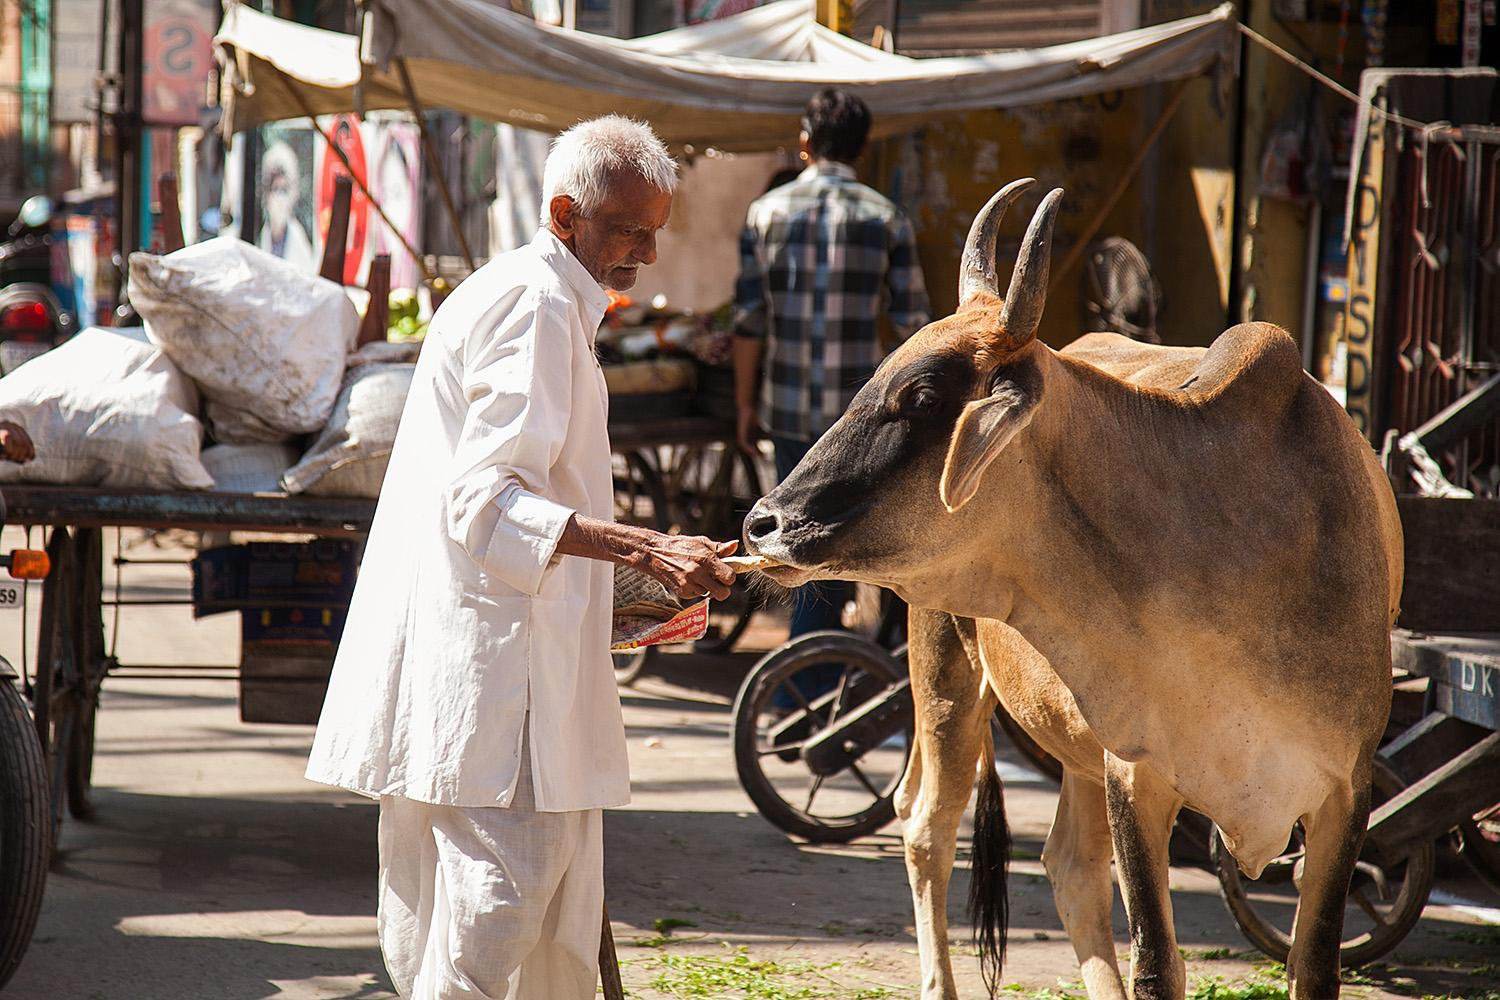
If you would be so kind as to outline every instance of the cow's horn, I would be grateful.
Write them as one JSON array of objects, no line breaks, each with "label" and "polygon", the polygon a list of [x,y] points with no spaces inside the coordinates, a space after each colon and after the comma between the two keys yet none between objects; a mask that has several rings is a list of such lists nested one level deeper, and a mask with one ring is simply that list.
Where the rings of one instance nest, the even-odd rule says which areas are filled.
[{"label": "cow's horn", "polygon": [[996,241],[999,225],[1010,205],[1026,190],[1035,183],[1035,178],[1023,178],[1011,182],[996,193],[977,214],[971,226],[961,260],[959,299],[961,304],[980,292],[998,296],[1000,291],[996,262]]},{"label": "cow's horn", "polygon": [[1045,196],[1030,222],[1017,258],[1001,314],[1001,327],[1012,341],[1028,340],[1036,334],[1046,300],[1052,236],[1058,206],[1064,191],[1060,188],[1055,188]]}]

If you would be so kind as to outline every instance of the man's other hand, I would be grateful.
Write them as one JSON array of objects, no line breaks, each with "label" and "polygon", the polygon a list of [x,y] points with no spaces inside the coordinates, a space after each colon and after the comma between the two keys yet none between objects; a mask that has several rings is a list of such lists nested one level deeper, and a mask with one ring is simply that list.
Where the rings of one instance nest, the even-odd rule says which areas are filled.
[{"label": "man's other hand", "polygon": [[716,542],[703,536],[682,536],[649,532],[640,551],[645,560],[638,567],[653,576],[677,596],[684,599],[694,599],[707,595],[717,600],[728,599],[735,576],[733,569],[722,561],[722,557],[734,554],[738,546],[736,541]]},{"label": "man's other hand", "polygon": [[752,455],[756,453],[756,442],[762,434],[758,419],[757,407],[753,405],[737,407],[736,438],[739,448],[746,453]]},{"label": "man's other hand", "polygon": [[35,449],[33,443],[23,428],[14,422],[0,420],[0,457],[7,461],[18,463],[30,462],[35,456]]}]

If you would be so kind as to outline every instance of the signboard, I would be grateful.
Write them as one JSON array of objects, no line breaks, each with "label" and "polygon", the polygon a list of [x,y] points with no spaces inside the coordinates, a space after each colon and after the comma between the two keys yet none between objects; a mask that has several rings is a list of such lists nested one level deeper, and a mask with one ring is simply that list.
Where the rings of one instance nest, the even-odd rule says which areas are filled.
[{"label": "signboard", "polygon": [[206,101],[208,82],[213,71],[212,39],[218,25],[219,7],[215,0],[154,0],[146,4],[143,56],[143,118],[149,124],[176,126],[196,125]]},{"label": "signboard", "polygon": [[[55,124],[92,122],[96,100],[95,82],[99,69],[101,0],[53,0],[54,50],[52,119]],[[117,20],[112,16],[106,51],[112,55],[117,44]]]}]

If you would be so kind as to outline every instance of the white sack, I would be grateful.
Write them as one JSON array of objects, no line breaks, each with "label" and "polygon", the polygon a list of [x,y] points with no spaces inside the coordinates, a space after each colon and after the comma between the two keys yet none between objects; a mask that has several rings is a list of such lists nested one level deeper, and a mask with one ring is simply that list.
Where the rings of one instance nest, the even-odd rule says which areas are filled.
[{"label": "white sack", "polygon": [[323,428],[338,393],[346,356],[357,335],[358,315],[342,287],[319,277],[306,275],[290,264],[247,243],[225,236],[161,256],[137,253],[130,258],[130,300],[145,320],[148,335],[196,382],[207,400],[206,413],[214,439],[224,443],[275,442]]},{"label": "white sack", "polygon": [[24,465],[0,462],[0,480],[118,488],[205,489],[213,484],[199,457],[203,428],[195,416],[199,402],[192,382],[137,329],[89,328],[0,380],[0,418],[21,424],[36,445],[36,459]]},{"label": "white sack", "polygon": [[299,463],[282,476],[282,487],[291,493],[305,492],[309,495],[378,498],[414,371],[415,364],[367,363],[349,369],[329,423]]},{"label": "white sack", "polygon": [[298,460],[298,450],[294,445],[277,443],[259,443],[255,444],[220,444],[204,449],[201,455],[201,461],[214,482],[213,488],[216,492],[237,493],[280,492],[280,477]]}]

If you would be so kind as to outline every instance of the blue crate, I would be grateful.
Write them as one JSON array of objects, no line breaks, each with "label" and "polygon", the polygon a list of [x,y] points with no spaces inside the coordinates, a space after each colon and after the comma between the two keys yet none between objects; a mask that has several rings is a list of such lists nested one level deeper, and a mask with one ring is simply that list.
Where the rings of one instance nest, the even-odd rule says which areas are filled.
[{"label": "blue crate", "polygon": [[273,607],[282,609],[316,607],[346,609],[352,597],[360,550],[357,542],[341,539],[320,539],[301,543],[254,542],[205,550],[193,559],[192,597],[195,617],[227,611]]}]

